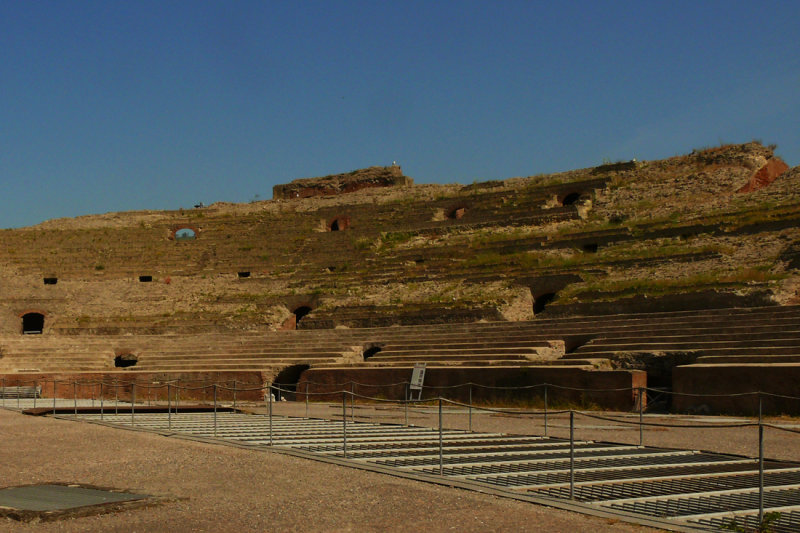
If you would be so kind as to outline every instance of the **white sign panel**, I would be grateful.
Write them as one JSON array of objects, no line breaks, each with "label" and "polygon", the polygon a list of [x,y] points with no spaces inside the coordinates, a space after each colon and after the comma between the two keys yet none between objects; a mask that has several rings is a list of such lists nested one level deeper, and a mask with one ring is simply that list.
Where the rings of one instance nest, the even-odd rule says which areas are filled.
[{"label": "white sign panel", "polygon": [[423,386],[424,379],[426,367],[425,363],[417,363],[414,367],[412,374],[410,385],[410,389],[415,390],[421,390]]}]

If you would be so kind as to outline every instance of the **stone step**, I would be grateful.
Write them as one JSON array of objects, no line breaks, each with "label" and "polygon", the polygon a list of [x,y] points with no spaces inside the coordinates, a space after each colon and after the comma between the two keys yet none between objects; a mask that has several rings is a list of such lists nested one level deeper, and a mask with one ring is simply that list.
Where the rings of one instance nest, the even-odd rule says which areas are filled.
[{"label": "stone step", "polygon": [[[596,369],[601,363],[590,360],[580,360],[568,361],[564,360],[550,361],[531,361],[511,362],[504,360],[486,360],[478,362],[470,361],[443,363],[435,361],[426,363],[426,368],[461,368],[504,367],[514,368],[547,367],[577,367],[592,370]],[[329,368],[342,369],[395,368],[407,368],[410,372],[415,366],[407,362],[390,362],[372,363],[368,361],[364,363],[326,364],[314,365],[315,369]]]},{"label": "stone step", "polygon": [[800,351],[797,354],[789,355],[716,355],[702,356],[697,358],[696,364],[726,364],[749,363],[800,363]]}]

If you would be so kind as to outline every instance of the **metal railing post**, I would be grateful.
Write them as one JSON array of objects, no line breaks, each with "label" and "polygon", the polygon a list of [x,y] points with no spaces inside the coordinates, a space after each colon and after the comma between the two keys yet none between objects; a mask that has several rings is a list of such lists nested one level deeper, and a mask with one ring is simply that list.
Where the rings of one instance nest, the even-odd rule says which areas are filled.
[{"label": "metal railing post", "polygon": [[306,382],[305,387],[305,418],[309,418],[309,386],[308,382]]},{"label": "metal railing post", "polygon": [[100,381],[100,417],[102,421],[104,418],[104,408],[103,387],[103,383],[104,382]]},{"label": "metal railing post", "polygon": [[570,410],[570,445],[569,462],[570,466],[569,483],[569,494],[570,500],[574,500],[574,431],[574,411]]},{"label": "metal railing post", "polygon": [[759,423],[760,425],[763,421],[763,410],[762,395],[760,391],[759,390],[757,394],[758,402],[758,417]]},{"label": "metal railing post", "polygon": [[119,384],[117,380],[115,379],[114,383],[115,387],[115,415],[118,415],[119,397]]},{"label": "metal railing post", "polygon": [[237,383],[235,379],[233,382],[233,408],[235,411],[236,407],[237,398],[236,395],[236,387]]},{"label": "metal railing post", "polygon": [[347,457],[347,438],[346,433],[347,427],[346,404],[346,392],[342,390],[342,419],[343,451],[343,455],[346,460]]},{"label": "metal railing post", "polygon": [[171,429],[171,383],[167,382],[167,392],[168,422],[168,428]]},{"label": "metal railing post", "polygon": [[2,400],[2,407],[5,407],[6,388],[5,379],[3,376],[2,381],[2,387],[3,393],[0,399]]},{"label": "metal railing post", "polygon": [[469,432],[473,432],[473,414],[472,410],[473,396],[473,389],[471,381],[469,385],[468,420],[468,428]]},{"label": "metal railing post", "polygon": [[443,477],[443,420],[442,399],[440,396],[438,399],[438,413],[439,445],[439,475]]},{"label": "metal railing post", "polygon": [[355,382],[351,381],[351,397],[350,395],[351,403],[350,401],[351,407],[351,422],[355,423],[354,422],[354,397],[355,395],[354,390],[355,386]]},{"label": "metal railing post", "polygon": [[271,447],[273,444],[272,417],[272,401],[273,397],[272,392],[272,385],[271,383],[267,390],[268,394],[268,402],[269,407],[268,408],[269,430],[269,443]]},{"label": "metal railing post", "polygon": [[546,383],[544,385],[544,435],[548,437],[548,387]]},{"label": "metal railing post", "polygon": [[639,446],[643,446],[643,399],[642,394],[643,390],[640,386],[638,389],[639,419]]},{"label": "metal railing post", "polygon": [[131,426],[135,425],[135,388],[136,384],[134,380],[131,384]]},{"label": "metal railing post", "polygon": [[36,404],[38,393],[38,381],[36,380],[34,380],[34,393],[33,404],[33,408],[36,409]]},{"label": "metal railing post", "polygon": [[407,386],[406,389],[406,396],[403,403],[404,403],[405,426],[405,427],[409,427],[409,415],[408,408],[409,400],[407,390]]},{"label": "metal railing post", "polygon": [[759,438],[759,468],[758,479],[759,485],[758,500],[759,504],[758,519],[758,524],[762,524],[764,516],[764,438],[763,425],[760,417],[759,420],[758,428]]},{"label": "metal railing post", "polygon": [[213,414],[214,432],[214,436],[217,437],[217,385],[215,382],[213,385]]}]

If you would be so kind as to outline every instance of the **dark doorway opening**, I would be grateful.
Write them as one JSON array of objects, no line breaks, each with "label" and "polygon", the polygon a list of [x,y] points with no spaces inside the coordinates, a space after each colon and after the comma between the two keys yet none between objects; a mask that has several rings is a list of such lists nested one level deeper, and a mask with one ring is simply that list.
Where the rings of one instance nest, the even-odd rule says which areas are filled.
[{"label": "dark doorway opening", "polygon": [[577,192],[573,192],[565,196],[562,201],[562,206],[567,206],[576,204],[581,197],[581,193]]},{"label": "dark doorway opening", "polygon": [[239,272],[238,273],[238,278],[249,278],[251,274],[250,273],[249,271],[241,271]]},{"label": "dark doorway opening", "polygon": [[466,206],[458,206],[453,208],[448,212],[446,216],[450,219],[462,219],[466,212]]},{"label": "dark doorway opening", "polygon": [[544,311],[546,306],[555,299],[556,295],[555,293],[545,293],[534,298],[533,309],[534,315],[538,314]]},{"label": "dark doorway opening", "polygon": [[311,307],[307,306],[301,306],[292,311],[295,316],[295,327],[299,327],[300,321],[312,311]]},{"label": "dark doorway opening", "polygon": [[303,372],[309,369],[310,365],[301,364],[299,365],[294,365],[284,368],[275,378],[271,387],[271,391],[276,401],[280,401],[284,400],[291,401],[295,400],[299,380]]},{"label": "dark doorway opening", "polygon": [[33,312],[22,315],[22,334],[42,334],[44,327],[44,315],[40,313]]},{"label": "dark doorway opening", "polygon": [[138,363],[138,358],[136,355],[128,353],[129,354],[121,354],[116,356],[114,360],[114,366],[120,368],[125,368],[129,367],[134,366]]},{"label": "dark doorway opening", "polygon": [[342,231],[347,230],[350,226],[350,218],[345,215],[335,217],[329,222],[327,227],[329,231]]},{"label": "dark doorway opening", "polygon": [[383,350],[382,346],[373,344],[365,347],[363,354],[363,358],[365,361]]},{"label": "dark doorway opening", "polygon": [[139,282],[152,282],[152,276],[146,275],[142,275],[144,276],[139,276]]},{"label": "dark doorway opening", "polygon": [[53,285],[57,284],[58,278],[54,277],[47,277],[42,279],[45,285]]},{"label": "dark doorway opening", "polygon": [[595,253],[597,252],[599,247],[597,243],[587,243],[582,246],[583,251],[589,253]]}]

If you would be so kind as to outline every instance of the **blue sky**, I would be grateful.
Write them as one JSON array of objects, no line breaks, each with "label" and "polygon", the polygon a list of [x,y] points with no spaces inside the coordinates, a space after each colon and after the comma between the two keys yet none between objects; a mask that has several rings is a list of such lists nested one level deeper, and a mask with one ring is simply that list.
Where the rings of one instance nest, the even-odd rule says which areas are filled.
[{"label": "blue sky", "polygon": [[405,1],[401,2],[99,1],[0,1],[0,228],[19,227],[58,217],[138,209],[174,209],[204,202],[270,199],[273,184],[397,161],[417,183],[465,183],[588,167],[607,160],[664,158],[706,146],[757,139],[778,145],[778,153],[792,166],[800,164],[800,48],[796,31],[800,2],[623,2]]}]

